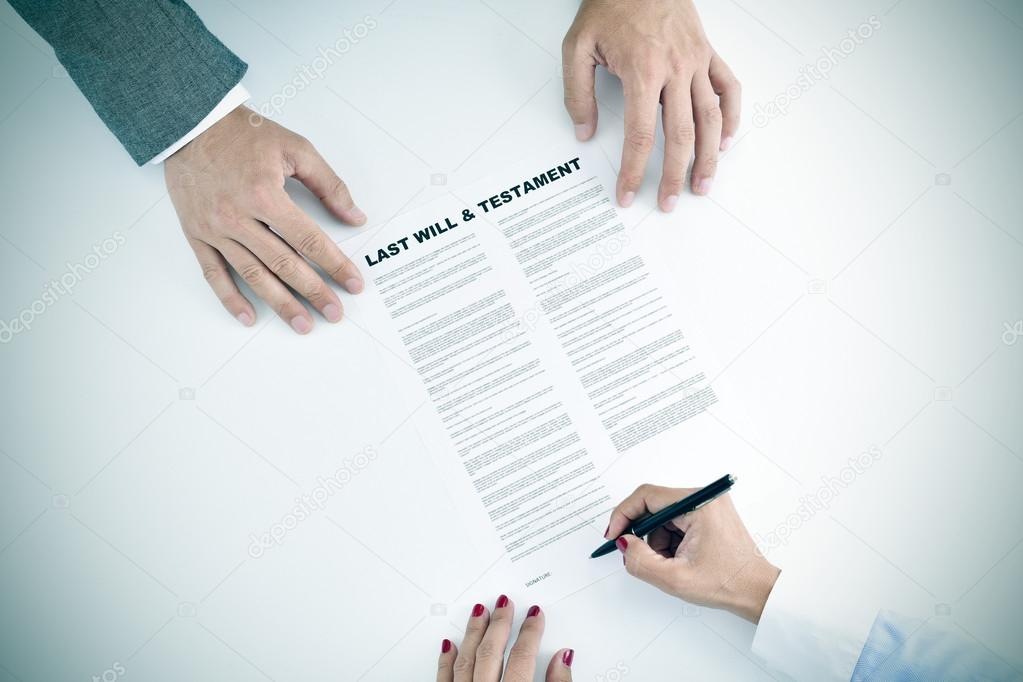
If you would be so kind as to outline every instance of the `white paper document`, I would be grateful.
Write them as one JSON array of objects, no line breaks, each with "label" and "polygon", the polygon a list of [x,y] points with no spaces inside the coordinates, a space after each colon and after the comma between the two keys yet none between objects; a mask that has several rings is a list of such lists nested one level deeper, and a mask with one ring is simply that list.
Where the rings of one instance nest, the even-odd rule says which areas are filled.
[{"label": "white paper document", "polygon": [[451,496],[465,515],[459,522],[480,546],[504,563],[502,570],[538,599],[557,598],[597,580],[622,564],[612,557],[592,561],[587,556],[601,541],[613,500],[600,474],[619,458],[656,444],[658,436],[706,409],[716,399],[680,321],[635,247],[611,199],[615,179],[606,159],[574,149],[539,156],[393,220],[367,236],[360,251],[352,254],[368,283],[358,303],[359,323],[408,369],[398,382],[395,410],[410,413],[428,454],[436,461]]}]

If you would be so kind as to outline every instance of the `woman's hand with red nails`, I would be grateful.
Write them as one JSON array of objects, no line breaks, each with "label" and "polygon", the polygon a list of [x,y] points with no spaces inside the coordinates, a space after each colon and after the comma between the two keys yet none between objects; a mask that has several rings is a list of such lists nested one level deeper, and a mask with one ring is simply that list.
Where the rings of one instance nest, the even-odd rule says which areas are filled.
[{"label": "woman's hand with red nails", "polygon": [[780,573],[760,552],[739,516],[728,493],[692,512],[676,518],[651,533],[646,540],[622,533],[636,521],[694,493],[697,489],[671,488],[643,484],[612,511],[606,538],[616,538],[628,572],[670,594],[695,604],[726,609],[754,623],[758,622],[770,593]]},{"label": "woman's hand with red nails", "polygon": [[[471,611],[461,646],[457,646],[450,640],[444,639],[441,644],[437,676],[438,682],[525,682],[534,680],[536,660],[545,623],[545,617],[541,607],[533,605],[529,609],[505,661],[505,650],[510,638],[512,621],[514,617],[514,604],[504,594],[495,601],[494,611],[488,611],[483,604],[476,604]],[[574,650],[562,649],[555,653],[548,665],[545,678],[546,682],[572,682],[571,667],[574,657]]]},{"label": "woman's hand with red nails", "polygon": [[594,88],[596,65],[602,65],[621,79],[625,98],[625,131],[623,152],[617,187],[617,199],[624,208],[631,204],[640,187],[647,163],[654,146],[659,102],[665,141],[663,168],[657,202],[663,211],[672,211],[684,186],[689,159],[695,154],[690,184],[694,193],[708,194],[714,177],[719,151],[726,151],[739,127],[741,91],[737,79],[709,43],[692,0],[583,0],[574,22],[563,41],[564,99],[579,140],[590,140],[597,127],[597,105]]},{"label": "woman's hand with red nails", "polygon": [[351,225],[364,225],[366,217],[354,204],[346,186],[308,140],[240,106],[165,161],[165,181],[187,239],[201,267],[203,275],[225,308],[245,326],[255,323],[255,311],[232,278],[232,269],[296,332],[303,335],[312,329],[313,317],[294,294],[307,301],[332,323],[342,319],[342,302],[313,265],[351,293],[362,291],[363,279],[356,266],[303,210],[293,203],[283,187],[288,176],[296,178],[312,191],[335,217]]}]

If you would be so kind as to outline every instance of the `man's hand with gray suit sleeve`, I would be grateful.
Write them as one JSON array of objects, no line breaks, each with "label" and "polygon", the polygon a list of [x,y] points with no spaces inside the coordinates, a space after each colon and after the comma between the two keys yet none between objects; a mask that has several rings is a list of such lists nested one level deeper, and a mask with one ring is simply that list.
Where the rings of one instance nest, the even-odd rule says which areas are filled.
[{"label": "man's hand with gray suit sleeve", "polygon": [[[308,141],[240,106],[224,116],[217,110],[239,100],[237,90],[248,66],[213,35],[187,4],[178,0],[105,0],[101,3],[72,0],[8,0],[14,8],[54,49],[55,54],[102,120],[139,166],[177,150],[164,161],[167,186],[188,240],[209,283],[228,311],[247,327],[255,322],[255,312],[230,275],[233,268],[298,334],[311,330],[314,320],[295,294],[309,301],[330,322],[342,318],[341,301],[310,264],[314,264],[352,293],[362,290],[362,279],[356,267],[283,190],[286,177],[295,177],[315,193],[335,216],[352,225],[362,225],[367,218],[354,205],[346,187]],[[210,116],[218,120],[195,137]]]},{"label": "man's hand with gray suit sleeve", "polygon": [[330,323],[342,318],[342,305],[337,295],[309,263],[314,264],[352,294],[362,291],[363,279],[356,266],[306,213],[293,203],[283,188],[288,176],[301,181],[339,219],[351,225],[364,225],[367,216],[355,205],[346,186],[308,140],[240,106],[165,161],[165,180],[183,229],[205,277],[225,308],[247,327],[255,322],[255,311],[231,276],[232,269],[297,333],[304,334],[311,330],[314,319],[294,294],[309,301]]}]

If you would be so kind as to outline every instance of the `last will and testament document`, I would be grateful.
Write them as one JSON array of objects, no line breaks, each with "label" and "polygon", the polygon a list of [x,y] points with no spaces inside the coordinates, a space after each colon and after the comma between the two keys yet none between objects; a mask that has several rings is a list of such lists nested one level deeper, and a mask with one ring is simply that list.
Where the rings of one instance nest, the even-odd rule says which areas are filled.
[{"label": "last will and testament document", "polygon": [[588,555],[601,541],[613,501],[600,476],[614,462],[703,411],[716,399],[676,312],[672,310],[612,203],[614,177],[607,161],[575,150],[539,156],[397,218],[369,234],[355,258],[367,279],[367,289],[358,301],[359,320],[403,366],[395,405],[408,413],[460,509],[465,530],[503,561],[505,573],[542,598],[561,597],[621,567],[615,560],[589,560]]}]

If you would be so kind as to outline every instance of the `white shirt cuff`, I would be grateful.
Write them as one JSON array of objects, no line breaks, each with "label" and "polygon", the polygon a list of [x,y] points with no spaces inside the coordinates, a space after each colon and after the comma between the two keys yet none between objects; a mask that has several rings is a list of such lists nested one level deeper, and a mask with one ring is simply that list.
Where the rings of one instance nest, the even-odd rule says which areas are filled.
[{"label": "white shirt cuff", "polygon": [[784,673],[797,680],[838,680],[849,681],[878,612],[877,607],[871,601],[857,598],[841,570],[830,571],[819,565],[797,565],[782,571],[768,599],[753,640],[752,649],[768,666]]},{"label": "white shirt cuff", "polygon": [[250,94],[240,81],[226,94],[219,104],[202,119],[194,128],[162,152],[149,161],[148,164],[160,164],[177,151],[211,127],[233,110],[250,99]]}]

